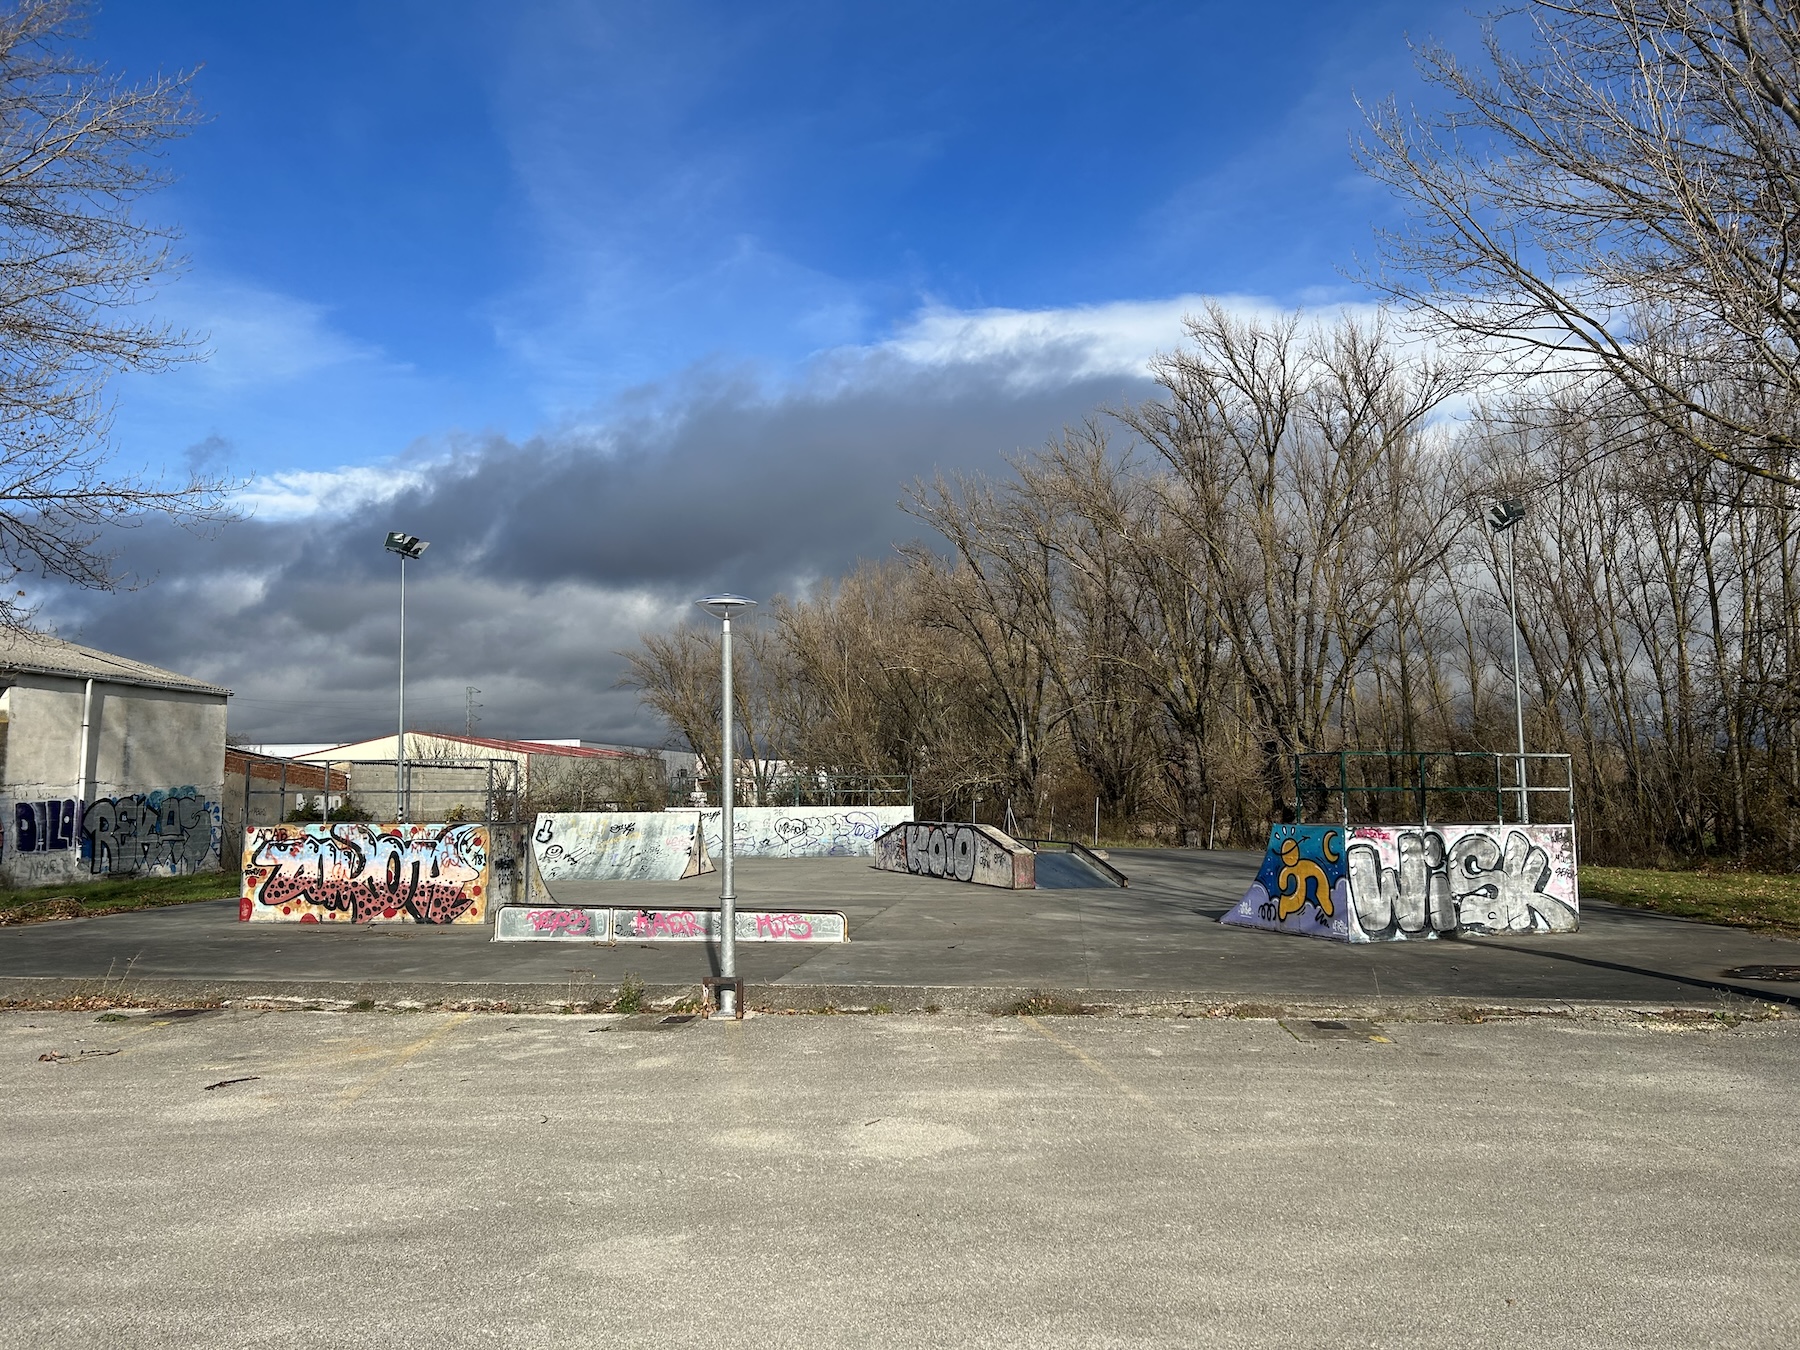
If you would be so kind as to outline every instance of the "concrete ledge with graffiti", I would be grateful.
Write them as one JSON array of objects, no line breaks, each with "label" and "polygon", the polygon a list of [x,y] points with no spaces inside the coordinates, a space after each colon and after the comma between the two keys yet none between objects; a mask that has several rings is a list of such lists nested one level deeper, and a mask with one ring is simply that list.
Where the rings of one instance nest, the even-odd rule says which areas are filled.
[{"label": "concrete ledge with graffiti", "polygon": [[995,827],[964,822],[907,822],[887,831],[879,839],[876,865],[879,869],[1009,889],[1034,889],[1036,885],[1036,857],[1032,850]]},{"label": "concrete ledge with graffiti", "polygon": [[244,921],[463,924],[484,922],[490,889],[490,840],[488,826],[476,824],[306,824],[246,829],[239,917]]},{"label": "concrete ledge with graffiti", "polygon": [[1425,939],[1446,935],[1576,931],[1579,926],[1579,901],[1573,825],[1470,825],[1424,826],[1274,826],[1262,867],[1245,897],[1220,922],[1350,942]]},{"label": "concrete ledge with graffiti", "polygon": [[[572,941],[585,943],[716,941],[722,933],[722,912],[717,909],[682,909],[674,910],[546,906],[505,906],[496,911],[495,941]],[[847,942],[847,918],[840,912],[785,912],[737,910],[734,917],[737,942]]]}]

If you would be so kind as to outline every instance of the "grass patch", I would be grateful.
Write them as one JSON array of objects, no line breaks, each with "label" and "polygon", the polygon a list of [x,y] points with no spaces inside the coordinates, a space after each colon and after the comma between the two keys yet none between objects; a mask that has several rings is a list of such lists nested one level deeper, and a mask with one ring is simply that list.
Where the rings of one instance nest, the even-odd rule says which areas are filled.
[{"label": "grass patch", "polygon": [[1800,875],[1728,870],[1668,871],[1583,865],[1578,883],[1583,898],[1713,923],[1800,936]]},{"label": "grass patch", "polygon": [[7,925],[130,911],[233,897],[240,892],[241,878],[237,872],[222,872],[163,877],[121,878],[19,890],[0,890],[0,925]]},{"label": "grass patch", "polygon": [[627,973],[622,980],[612,1006],[613,1011],[626,1014],[634,1014],[642,1012],[645,1006],[645,987],[643,981],[631,973]]}]

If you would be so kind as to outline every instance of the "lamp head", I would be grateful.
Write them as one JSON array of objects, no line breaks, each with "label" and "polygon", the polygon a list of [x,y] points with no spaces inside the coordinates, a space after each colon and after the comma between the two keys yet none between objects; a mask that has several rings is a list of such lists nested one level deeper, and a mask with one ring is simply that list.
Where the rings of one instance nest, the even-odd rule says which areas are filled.
[{"label": "lamp head", "polygon": [[722,593],[709,596],[695,602],[713,616],[722,620],[730,620],[738,612],[754,606],[755,601],[730,593]]},{"label": "lamp head", "polygon": [[430,543],[417,537],[401,532],[388,532],[384,546],[387,551],[393,552],[405,559],[417,560]]},{"label": "lamp head", "polygon": [[1522,502],[1516,498],[1509,498],[1495,504],[1489,509],[1486,519],[1491,529],[1497,533],[1502,532],[1514,526],[1525,518],[1527,512]]}]

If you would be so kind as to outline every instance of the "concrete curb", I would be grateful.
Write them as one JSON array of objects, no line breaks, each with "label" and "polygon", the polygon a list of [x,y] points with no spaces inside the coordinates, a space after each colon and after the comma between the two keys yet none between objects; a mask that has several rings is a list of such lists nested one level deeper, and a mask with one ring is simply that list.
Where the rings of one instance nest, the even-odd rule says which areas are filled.
[{"label": "concrete curb", "polygon": [[[1613,1004],[1556,1000],[1451,999],[1436,997],[1335,1000],[1309,995],[1286,998],[1199,990],[1122,990],[1012,986],[812,985],[778,983],[747,986],[747,1007],[768,1013],[921,1013],[1000,1014],[1023,1011],[1206,1018],[1351,1017],[1373,1020],[1473,1021],[1510,1016],[1613,1017],[1637,1015],[1647,1009],[1745,1013],[1750,1005],[1789,1014],[1800,995],[1772,995],[1749,989],[1718,990],[1707,1002]],[[593,1004],[609,1005],[618,997],[619,985],[599,982],[442,982],[239,979],[202,980],[141,977],[124,980],[0,976],[0,1008],[48,1007],[73,1002],[152,1006],[248,1004],[343,1006],[368,1001],[383,1007],[558,1011]],[[703,990],[695,983],[643,985],[641,998],[648,1009],[700,1003]]]}]

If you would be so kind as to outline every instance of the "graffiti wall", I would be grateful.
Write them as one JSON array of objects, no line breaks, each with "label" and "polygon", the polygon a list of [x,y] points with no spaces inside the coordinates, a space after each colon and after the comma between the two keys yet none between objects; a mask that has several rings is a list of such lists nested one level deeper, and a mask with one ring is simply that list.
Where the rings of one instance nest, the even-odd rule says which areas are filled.
[{"label": "graffiti wall", "polygon": [[1273,828],[1262,866],[1242,902],[1224,918],[1223,922],[1351,941],[1362,940],[1354,931],[1346,870],[1346,829],[1335,826],[1279,825]]},{"label": "graffiti wall", "polygon": [[532,830],[532,848],[540,876],[547,882],[562,880],[676,880],[713,871],[699,832],[697,811],[667,812],[599,812],[546,814],[538,816]]},{"label": "graffiti wall", "polygon": [[908,822],[896,826],[879,837],[876,866],[880,869],[1010,889],[1031,889],[1036,886],[1035,857],[1031,850],[995,827],[959,822]]},{"label": "graffiti wall", "polygon": [[[714,909],[666,910],[588,907],[506,906],[497,911],[495,941],[568,941],[594,943],[716,941],[722,932],[721,911]],[[738,910],[735,914],[736,939],[740,942],[846,942],[847,920],[841,912],[783,912]]]},{"label": "graffiti wall", "polygon": [[167,875],[219,869],[221,818],[220,805],[189,786],[149,792],[99,798],[85,803],[73,797],[13,801],[4,807],[6,864],[9,873],[24,882],[82,875]]},{"label": "graffiti wall", "polygon": [[259,827],[245,830],[240,918],[245,921],[464,924],[483,922],[489,897],[491,852],[488,826],[476,824],[347,824]]},{"label": "graffiti wall", "polygon": [[1221,922],[1355,942],[1436,938],[1440,935],[1576,931],[1580,923],[1573,826],[1474,825],[1430,826],[1278,826],[1273,829],[1263,865],[1247,894]]},{"label": "graffiti wall", "polygon": [[[712,872],[721,850],[721,810],[709,809],[656,812],[594,812],[539,815],[532,831],[532,845],[539,875],[551,885],[556,881],[679,880]],[[880,833],[911,817],[911,807],[794,807],[790,808],[742,808],[734,811],[734,849],[738,858],[872,856]]]},{"label": "graffiti wall", "polygon": [[[912,807],[869,807],[763,807],[737,808],[734,812],[734,850],[737,857],[811,858],[849,856],[874,857],[877,841],[884,832],[912,818]],[[722,847],[722,812],[716,808],[700,811],[708,855],[717,858]]]}]

